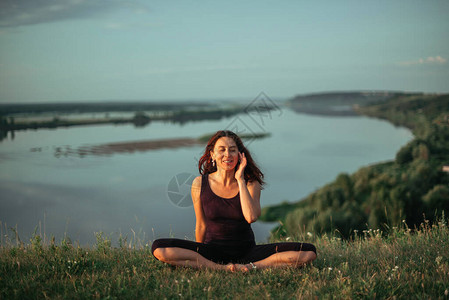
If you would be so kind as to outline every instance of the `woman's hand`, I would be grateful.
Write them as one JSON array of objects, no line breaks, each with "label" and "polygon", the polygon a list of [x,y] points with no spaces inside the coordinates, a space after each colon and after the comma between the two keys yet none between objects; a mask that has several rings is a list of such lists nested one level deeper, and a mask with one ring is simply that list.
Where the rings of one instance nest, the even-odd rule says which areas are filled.
[{"label": "woman's hand", "polygon": [[240,163],[237,170],[235,172],[235,178],[237,181],[244,180],[244,171],[247,164],[247,160],[244,153],[240,153],[239,151],[239,157]]}]

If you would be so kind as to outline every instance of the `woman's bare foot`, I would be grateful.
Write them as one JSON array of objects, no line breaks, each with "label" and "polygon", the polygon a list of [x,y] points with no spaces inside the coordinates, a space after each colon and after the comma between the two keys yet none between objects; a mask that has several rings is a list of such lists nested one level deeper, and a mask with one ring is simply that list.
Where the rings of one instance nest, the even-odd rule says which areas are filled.
[{"label": "woman's bare foot", "polygon": [[232,272],[235,272],[237,270],[236,265],[232,264],[234,263],[230,263],[224,266],[224,270]]},{"label": "woman's bare foot", "polygon": [[237,271],[242,272],[247,272],[251,269],[247,266],[249,265],[238,264],[235,264],[235,267]]}]

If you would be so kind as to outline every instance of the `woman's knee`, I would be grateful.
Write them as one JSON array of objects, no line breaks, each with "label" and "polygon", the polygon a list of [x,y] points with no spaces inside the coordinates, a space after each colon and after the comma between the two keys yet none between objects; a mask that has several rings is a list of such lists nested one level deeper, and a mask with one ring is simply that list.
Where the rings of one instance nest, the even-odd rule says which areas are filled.
[{"label": "woman's knee", "polygon": [[159,260],[165,262],[169,260],[169,256],[170,252],[166,250],[168,249],[166,248],[157,248],[153,250],[153,256]]},{"label": "woman's knee", "polygon": [[167,253],[167,250],[168,242],[171,240],[167,239],[158,239],[153,242],[151,250],[154,257],[161,261],[166,261],[168,257],[169,253]]},{"label": "woman's knee", "polygon": [[317,257],[317,254],[313,251],[309,251],[305,252],[306,259],[306,263],[314,261]]},{"label": "woman's knee", "polygon": [[152,250],[152,253],[155,258],[159,260],[161,260],[163,256],[163,249],[161,248],[156,248]]}]

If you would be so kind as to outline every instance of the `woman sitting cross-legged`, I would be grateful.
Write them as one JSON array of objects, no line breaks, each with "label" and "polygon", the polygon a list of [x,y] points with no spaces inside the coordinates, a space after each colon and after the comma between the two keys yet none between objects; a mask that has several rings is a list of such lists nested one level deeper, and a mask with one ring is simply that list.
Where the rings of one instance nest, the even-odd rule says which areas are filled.
[{"label": "woman sitting cross-legged", "polygon": [[244,272],[253,269],[292,267],[300,267],[316,259],[316,249],[314,245],[308,243],[286,242],[256,245],[253,232],[250,224],[256,221],[261,213],[260,198],[263,181],[263,175],[253,160],[250,153],[241,140],[236,134],[230,131],[218,131],[208,142],[204,154],[199,161],[199,170],[202,175],[195,178],[192,184],[191,192],[196,218],[196,242],[179,239],[156,239],[152,245],[152,253],[159,260],[175,266],[182,266]]}]

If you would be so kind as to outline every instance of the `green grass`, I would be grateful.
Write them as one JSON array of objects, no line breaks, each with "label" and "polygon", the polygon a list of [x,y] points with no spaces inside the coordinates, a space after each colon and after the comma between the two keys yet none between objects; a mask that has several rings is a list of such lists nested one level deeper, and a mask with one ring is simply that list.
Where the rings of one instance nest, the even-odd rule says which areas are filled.
[{"label": "green grass", "polygon": [[74,299],[93,298],[124,299],[176,299],[180,298],[197,299],[221,298],[226,299],[308,299],[312,298],[425,299],[447,299],[449,288],[449,231],[445,220],[432,225],[426,222],[419,229],[409,230],[404,223],[402,228],[392,228],[388,234],[375,230],[359,232],[349,241],[326,235],[320,237],[310,232],[301,237],[286,239],[313,242],[318,248],[318,257],[312,265],[299,269],[273,269],[252,271],[248,273],[227,273],[223,271],[199,270],[171,267],[154,259],[151,255],[149,244],[138,247],[119,241],[122,247],[112,247],[109,239],[101,234],[97,234],[97,245],[87,248],[72,246],[66,239],[59,243],[51,242],[44,246],[40,235],[35,235],[28,245],[16,244],[7,239],[0,248],[0,299],[70,298]]}]

